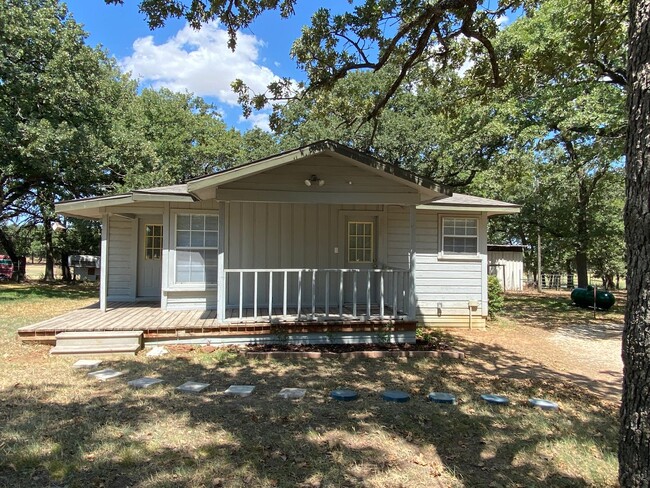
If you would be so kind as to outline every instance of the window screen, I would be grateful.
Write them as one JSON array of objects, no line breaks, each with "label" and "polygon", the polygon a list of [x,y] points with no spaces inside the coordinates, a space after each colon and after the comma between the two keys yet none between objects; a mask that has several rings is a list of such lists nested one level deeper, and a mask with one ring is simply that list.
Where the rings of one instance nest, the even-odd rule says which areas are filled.
[{"label": "window screen", "polygon": [[176,283],[206,283],[213,284],[217,282],[218,238],[218,217],[213,215],[179,214],[176,218]]},{"label": "window screen", "polygon": [[473,218],[443,218],[443,253],[475,255],[478,253],[478,220]]}]

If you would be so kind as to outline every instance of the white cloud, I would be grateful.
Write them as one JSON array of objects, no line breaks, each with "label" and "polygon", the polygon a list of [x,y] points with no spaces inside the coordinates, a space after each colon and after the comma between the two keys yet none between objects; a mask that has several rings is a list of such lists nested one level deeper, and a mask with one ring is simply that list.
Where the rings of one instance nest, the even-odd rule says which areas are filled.
[{"label": "white cloud", "polygon": [[200,96],[216,97],[219,101],[232,105],[237,105],[237,96],[230,87],[231,82],[238,78],[243,80],[256,93],[265,92],[267,84],[278,78],[270,69],[258,63],[259,54],[258,47],[264,43],[253,35],[238,33],[236,51],[232,52],[227,46],[228,35],[226,31],[213,24],[209,24],[196,31],[187,25],[164,43],[155,44],[152,36],[137,38],[133,44],[133,54],[120,61],[122,68],[131,72],[136,77],[156,88],[165,87],[175,91],[188,91]]},{"label": "white cloud", "polygon": [[272,132],[271,131],[269,123],[270,112],[257,112],[252,114],[247,118],[240,116],[238,121],[241,123],[249,123],[252,129],[256,127],[268,132]]},{"label": "white cloud", "polygon": [[508,24],[510,20],[506,14],[500,16],[495,19],[496,24],[501,28]]}]

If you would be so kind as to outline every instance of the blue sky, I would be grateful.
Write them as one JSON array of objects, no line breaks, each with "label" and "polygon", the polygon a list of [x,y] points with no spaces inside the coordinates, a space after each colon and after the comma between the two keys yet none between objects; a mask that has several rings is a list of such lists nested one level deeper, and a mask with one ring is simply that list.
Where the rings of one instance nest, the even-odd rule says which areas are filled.
[{"label": "blue sky", "polygon": [[[138,10],[138,0],[125,0],[124,5],[106,5],[104,0],[66,0],[66,4],[77,22],[81,23],[89,34],[87,42],[92,46],[100,44],[114,56],[122,67],[140,81],[142,86],[165,87],[178,91],[188,91],[199,95],[220,108],[227,124],[245,130],[255,125],[265,128],[268,122],[268,113],[255,114],[248,120],[243,119],[235,95],[229,88],[234,78],[240,78],[257,90],[262,91],[268,82],[277,76],[303,80],[305,75],[297,68],[289,53],[293,40],[299,36],[303,25],[308,24],[311,16],[322,3],[311,1],[298,2],[295,17],[284,20],[275,12],[266,13],[239,36],[238,48],[234,54],[226,47],[227,37],[224,30],[215,25],[205,27],[199,31],[192,30],[181,20],[171,19],[162,29],[150,30],[143,15]],[[328,4],[329,8],[343,10],[350,7],[347,0],[335,0]]]},{"label": "blue sky", "polygon": [[[289,54],[293,41],[300,36],[302,26],[308,24],[312,15],[322,4],[336,13],[351,9],[348,0],[332,0],[325,2],[306,0],[297,2],[295,15],[283,20],[277,12],[266,12],[251,27],[239,33],[237,49],[234,53],[227,48],[227,33],[216,24],[206,25],[199,32],[189,28],[183,20],[172,19],[162,28],[150,31],[144,15],[138,9],[139,0],[124,0],[124,5],[106,5],[104,0],[64,0],[76,21],[82,24],[89,35],[87,42],[92,46],[100,44],[114,56],[124,71],[131,72],[132,76],[140,81],[142,87],[166,87],[176,91],[195,93],[218,107],[226,123],[245,131],[255,126],[267,129],[269,110],[255,113],[247,120],[242,117],[240,107],[230,85],[234,79],[240,78],[256,92],[264,92],[268,83],[279,77],[287,77],[304,82],[304,73],[298,69]],[[508,17],[502,17],[499,25],[507,25]]]}]

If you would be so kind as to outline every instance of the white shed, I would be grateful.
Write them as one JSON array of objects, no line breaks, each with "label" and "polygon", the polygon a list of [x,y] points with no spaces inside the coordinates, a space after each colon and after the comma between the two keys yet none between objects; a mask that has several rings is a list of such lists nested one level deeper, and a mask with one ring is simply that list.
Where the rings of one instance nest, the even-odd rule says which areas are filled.
[{"label": "white shed", "polygon": [[488,253],[488,274],[497,276],[502,286],[505,291],[522,291],[524,280],[523,271],[523,256],[524,246],[520,245],[502,245],[488,244],[487,249]]}]

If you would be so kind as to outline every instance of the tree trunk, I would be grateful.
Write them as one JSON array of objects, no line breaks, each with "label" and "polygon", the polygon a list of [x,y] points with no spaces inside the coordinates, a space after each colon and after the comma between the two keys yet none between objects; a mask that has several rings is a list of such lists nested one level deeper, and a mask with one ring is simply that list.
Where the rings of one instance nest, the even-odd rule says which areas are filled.
[{"label": "tree trunk", "polygon": [[629,46],[628,61],[628,99],[629,121],[626,154],[626,204],[624,214],[627,249],[627,299],[622,354],[624,366],[623,394],[620,414],[619,461],[619,479],[621,487],[650,487],[650,194],[650,94],[648,87],[650,76],[650,0],[630,0]]},{"label": "tree trunk", "polygon": [[71,282],[73,280],[68,261],[69,256],[67,252],[61,251],[61,265],[62,277],[63,281],[67,282]]},{"label": "tree trunk", "polygon": [[43,220],[44,228],[44,242],[45,256],[46,260],[45,265],[44,281],[49,282],[54,280],[54,258],[52,232],[53,234],[51,223],[51,221],[49,217],[44,216]]}]

